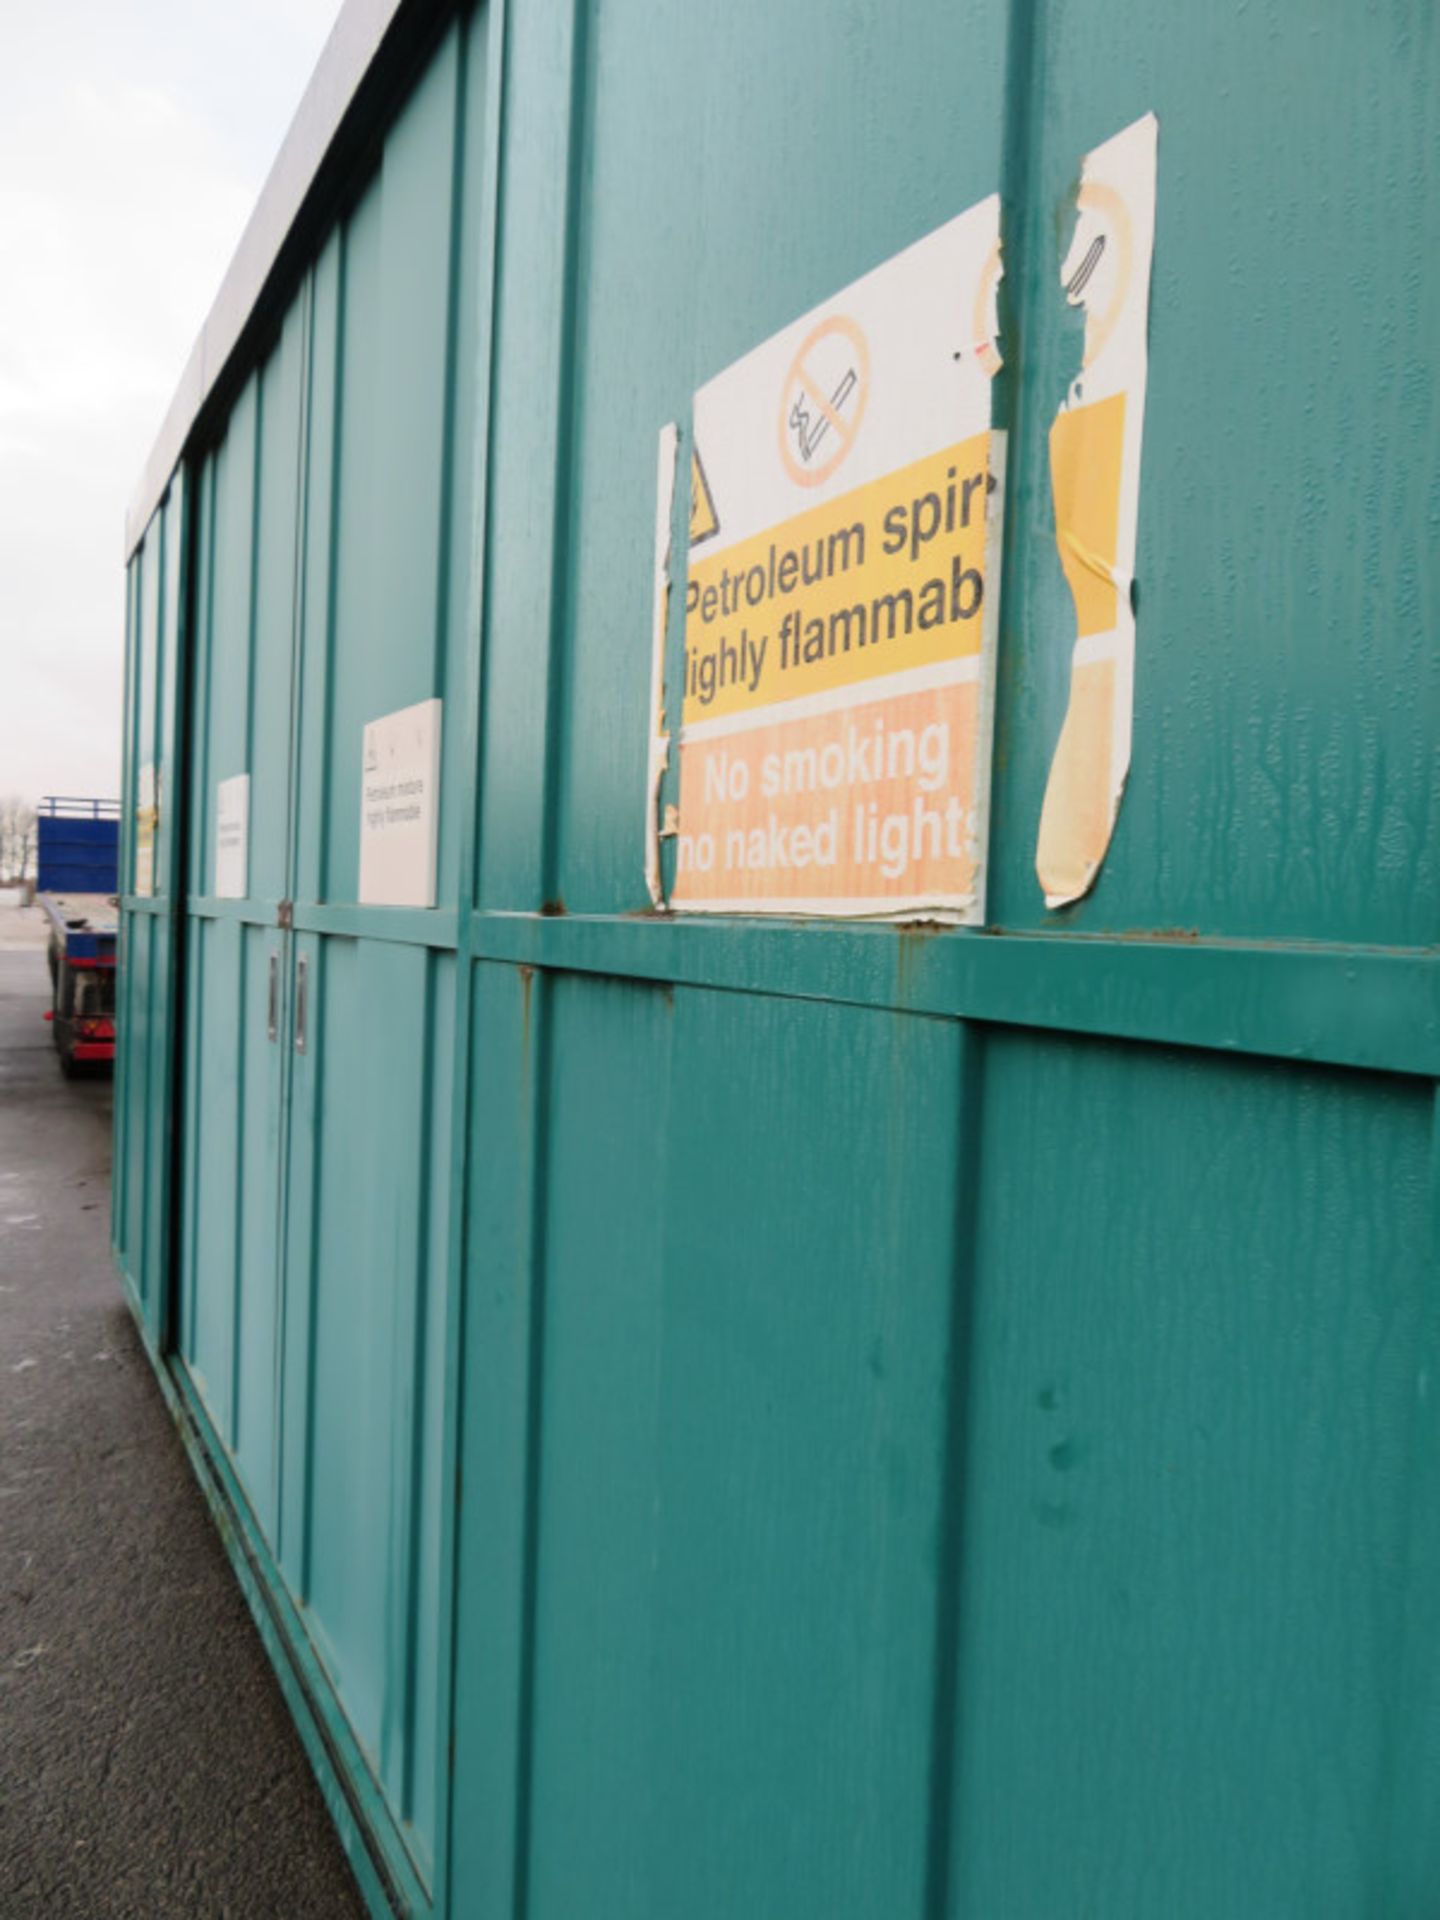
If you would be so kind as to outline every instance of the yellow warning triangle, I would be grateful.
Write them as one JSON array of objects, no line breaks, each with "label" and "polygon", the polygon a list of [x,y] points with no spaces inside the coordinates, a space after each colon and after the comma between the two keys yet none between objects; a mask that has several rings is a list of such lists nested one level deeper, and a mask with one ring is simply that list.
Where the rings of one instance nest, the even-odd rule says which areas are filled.
[{"label": "yellow warning triangle", "polygon": [[690,543],[692,547],[714,536],[719,530],[719,522],[711,492],[697,446],[692,448],[690,527]]}]

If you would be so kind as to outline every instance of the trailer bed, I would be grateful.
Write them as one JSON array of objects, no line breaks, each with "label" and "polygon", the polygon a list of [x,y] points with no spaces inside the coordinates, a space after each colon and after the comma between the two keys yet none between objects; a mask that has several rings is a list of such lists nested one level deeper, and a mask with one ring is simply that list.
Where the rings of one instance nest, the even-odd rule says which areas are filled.
[{"label": "trailer bed", "polygon": [[114,894],[78,893],[41,893],[36,895],[36,904],[47,917],[53,935],[64,942],[72,958],[85,957],[91,947],[98,951],[104,942],[108,942],[111,955],[118,930],[118,900]]}]

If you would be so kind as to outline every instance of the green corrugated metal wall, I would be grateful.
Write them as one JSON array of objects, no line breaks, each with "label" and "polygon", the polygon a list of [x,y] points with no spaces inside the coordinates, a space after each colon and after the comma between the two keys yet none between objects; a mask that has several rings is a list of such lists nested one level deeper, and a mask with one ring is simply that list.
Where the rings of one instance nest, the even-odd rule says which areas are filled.
[{"label": "green corrugated metal wall", "polygon": [[[1230,1],[1217,12],[1099,2],[703,9],[494,0],[446,25],[307,265],[221,419],[197,439],[130,563],[126,781],[162,768],[155,898],[125,897],[115,1248],[373,1905],[481,1918],[1004,1917],[1422,1916],[1440,1905],[1440,1318],[1436,1298],[1437,854],[1437,23],[1429,5]],[[988,932],[661,921],[640,911],[656,430],[705,378],[813,303],[998,186],[1004,195],[1006,372],[996,401],[1011,436]],[[1053,542],[1045,435],[1077,350],[1054,284],[1081,154],[1149,108],[1161,126],[1143,490],[1134,765],[1105,869],[1090,899],[1047,916],[1033,877],[1035,823],[1065,700],[1072,613]],[[438,906],[429,912],[355,905],[361,723],[433,694],[445,708]],[[214,896],[215,783],[251,773],[250,898]],[[304,960],[308,1045],[291,1045]]]}]

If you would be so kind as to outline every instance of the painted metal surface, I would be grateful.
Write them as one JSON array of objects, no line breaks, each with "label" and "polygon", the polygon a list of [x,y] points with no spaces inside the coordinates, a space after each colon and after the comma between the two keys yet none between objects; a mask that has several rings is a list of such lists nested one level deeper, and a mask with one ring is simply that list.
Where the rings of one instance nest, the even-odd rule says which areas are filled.
[{"label": "painted metal surface", "polygon": [[[289,241],[296,266],[263,350],[240,349],[130,561],[126,790],[161,769],[155,897],[126,892],[116,1251],[374,1907],[452,1916],[973,1915],[1423,1914],[1440,1900],[1435,1087],[1440,1068],[1433,763],[1437,261],[1431,183],[1440,45],[1428,8],[1338,9],[1322,37],[1293,0],[1202,16],[1087,0],[871,13],[496,0],[446,26],[421,72],[373,70],[345,206]],[[646,913],[640,806],[647,757],[655,429],[755,340],[999,185],[1005,249],[999,408],[1011,440],[987,929],[674,924]],[[1048,916],[1032,870],[1039,808],[1064,702],[1074,614],[1054,546],[1045,434],[1078,359],[1078,328],[1056,290],[1081,155],[1149,108],[1161,123],[1131,776],[1098,885],[1077,907]],[[427,698],[445,702],[437,909],[357,904],[362,727]],[[215,785],[250,774],[249,897],[214,894]]]},{"label": "painted metal surface", "polygon": [[[164,1338],[171,1284],[169,1212],[173,1193],[174,1114],[169,1090],[177,1031],[175,988],[176,825],[170,800],[179,784],[177,640],[184,587],[185,476],[177,474],[128,570],[123,775],[119,868],[121,905],[116,987],[115,1152],[112,1194],[112,1235],[117,1257],[147,1338],[158,1345]],[[159,804],[155,829],[153,889],[143,897],[136,894],[136,812],[145,768],[155,771]]]},{"label": "painted metal surface", "polygon": [[[223,1467],[267,1553],[283,1628],[327,1697],[325,1739],[371,1812],[377,1881],[400,1906],[422,1905],[437,1851],[437,1765],[445,1720],[438,1688],[441,1458],[449,1263],[448,1212],[456,921],[465,763],[457,752],[444,765],[439,844],[439,907],[420,942],[396,942],[395,914],[356,906],[362,728],[376,715],[431,697],[463,716],[473,669],[464,648],[475,436],[465,432],[477,387],[479,199],[487,123],[486,35],[454,22],[387,136],[379,164],[297,288],[269,354],[240,387],[220,439],[194,464],[186,740],[173,785],[184,845],[186,908],[179,927],[187,1045],[175,1094],[184,1124],[172,1179],[170,1341],[179,1402]],[[241,773],[249,776],[245,899],[215,894],[216,788]],[[142,636],[151,530],[134,563]],[[149,688],[143,643],[132,677]],[[146,734],[132,752],[137,768],[152,751]]]}]

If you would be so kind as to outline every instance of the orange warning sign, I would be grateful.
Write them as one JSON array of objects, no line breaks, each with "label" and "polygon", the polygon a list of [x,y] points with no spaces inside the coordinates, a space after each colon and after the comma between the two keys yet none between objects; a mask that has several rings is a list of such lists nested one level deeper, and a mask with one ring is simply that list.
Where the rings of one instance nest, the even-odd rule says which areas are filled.
[{"label": "orange warning sign", "polygon": [[977,805],[975,760],[980,682],[976,676],[801,717],[777,717],[767,724],[680,744],[684,806],[672,903],[681,908],[751,910],[757,905],[873,914],[921,896],[940,909],[963,907],[973,896],[983,845],[983,799]]}]

